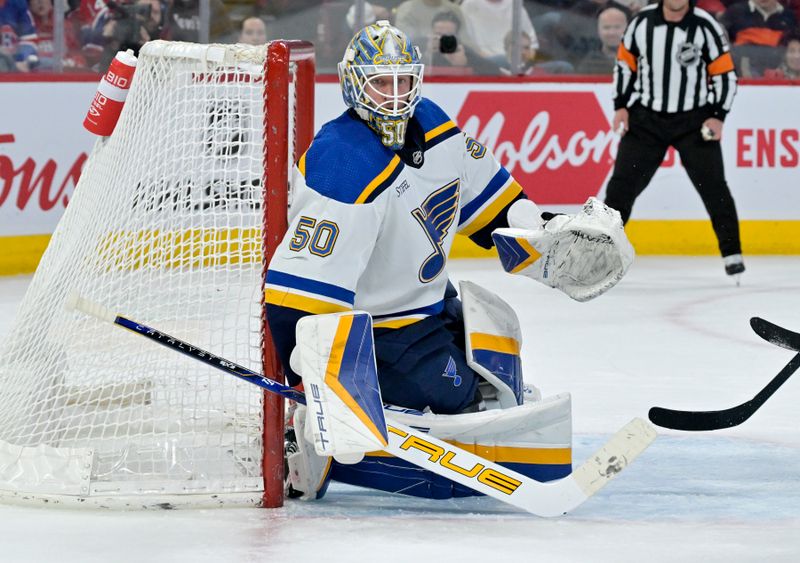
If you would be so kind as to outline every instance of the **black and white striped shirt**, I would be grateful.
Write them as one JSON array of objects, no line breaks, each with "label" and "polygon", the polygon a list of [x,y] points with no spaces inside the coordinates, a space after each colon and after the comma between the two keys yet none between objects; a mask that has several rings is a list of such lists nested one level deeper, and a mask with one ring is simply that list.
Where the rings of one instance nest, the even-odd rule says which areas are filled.
[{"label": "black and white striped shirt", "polygon": [[736,90],[737,79],[725,32],[718,22],[706,11],[693,6],[680,22],[667,22],[663,16],[661,2],[642,9],[627,26],[620,45],[614,70],[614,99],[615,109],[627,108],[637,102],[652,111],[672,113],[687,111],[711,104],[714,117],[723,119],[731,107]]}]

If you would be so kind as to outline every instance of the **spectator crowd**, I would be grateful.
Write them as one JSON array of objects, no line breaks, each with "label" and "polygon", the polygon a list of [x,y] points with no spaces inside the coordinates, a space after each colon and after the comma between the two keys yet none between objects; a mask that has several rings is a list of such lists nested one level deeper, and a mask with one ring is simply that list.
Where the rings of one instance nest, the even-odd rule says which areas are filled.
[{"label": "spectator crowd", "polygon": [[[649,0],[524,0],[518,22],[513,22],[515,0],[204,0],[209,8],[201,11],[201,0],[64,0],[54,4],[64,7],[62,28],[52,0],[0,0],[0,72],[104,71],[117,50],[138,49],[148,40],[161,39],[180,41],[262,44],[272,38],[305,39],[316,43],[319,72],[335,72],[335,66],[355,27],[386,18],[408,33],[422,51],[427,75],[548,75],[552,74],[611,75],[620,41],[627,24]],[[696,4],[719,20],[727,32],[739,76],[800,80],[800,0],[696,0]],[[63,36],[60,48],[55,44],[57,36]],[[512,29],[520,31],[515,39]]]}]

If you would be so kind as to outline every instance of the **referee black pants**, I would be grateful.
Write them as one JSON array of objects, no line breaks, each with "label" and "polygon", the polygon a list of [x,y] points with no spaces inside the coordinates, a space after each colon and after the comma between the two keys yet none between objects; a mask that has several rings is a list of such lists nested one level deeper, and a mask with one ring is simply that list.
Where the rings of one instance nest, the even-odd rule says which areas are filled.
[{"label": "referee black pants", "polygon": [[662,162],[667,150],[671,145],[678,151],[681,161],[703,202],[712,222],[722,256],[741,253],[738,217],[735,204],[725,179],[722,153],[719,141],[704,141],[700,132],[703,123],[709,116],[709,111],[706,107],[686,112],[671,114],[653,112],[639,105],[629,108],[629,129],[620,142],[614,170],[606,191],[605,203],[620,212],[624,223],[628,221],[635,200],[647,186]]}]

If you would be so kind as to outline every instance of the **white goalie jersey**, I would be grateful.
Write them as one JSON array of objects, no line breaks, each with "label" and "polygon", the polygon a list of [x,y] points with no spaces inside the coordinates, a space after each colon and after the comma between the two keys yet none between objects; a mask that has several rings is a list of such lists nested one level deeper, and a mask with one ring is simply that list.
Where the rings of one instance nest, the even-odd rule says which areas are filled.
[{"label": "white goalie jersey", "polygon": [[[288,231],[270,265],[266,280],[266,304],[313,314],[359,309],[371,313],[376,328],[399,328],[441,311],[447,282],[445,266],[456,233],[473,236],[499,225],[492,223],[521,194],[522,188],[484,146],[463,133],[435,103],[423,98],[409,124],[405,158],[383,146],[378,136],[350,110],[324,126],[294,169]],[[416,135],[424,138],[419,151],[408,140]]]}]

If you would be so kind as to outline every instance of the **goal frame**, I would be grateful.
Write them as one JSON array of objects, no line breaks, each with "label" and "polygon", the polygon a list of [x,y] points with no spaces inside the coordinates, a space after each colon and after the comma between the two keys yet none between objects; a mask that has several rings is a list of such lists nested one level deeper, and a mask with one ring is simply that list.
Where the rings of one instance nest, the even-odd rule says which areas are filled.
[{"label": "goal frame", "polygon": [[[16,316],[11,336],[0,347],[0,398],[10,422],[0,437],[0,503],[78,508],[138,509],[283,506],[284,492],[284,399],[229,379],[182,366],[183,358],[133,347],[95,327],[92,321],[64,308],[65,295],[79,286],[104,301],[159,317],[203,338],[212,353],[229,353],[277,380],[285,380],[266,318],[264,291],[267,266],[287,231],[292,168],[311,143],[314,133],[315,52],[311,41],[277,40],[258,46],[155,41],[144,47],[136,77],[115,133],[97,140],[71,204],[54,232]],[[172,308],[155,310],[162,301]]]}]

